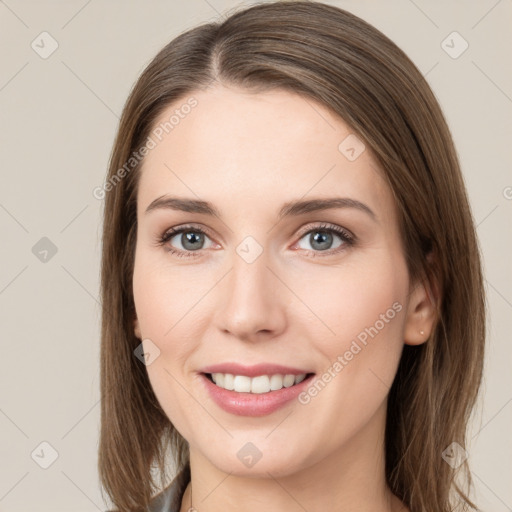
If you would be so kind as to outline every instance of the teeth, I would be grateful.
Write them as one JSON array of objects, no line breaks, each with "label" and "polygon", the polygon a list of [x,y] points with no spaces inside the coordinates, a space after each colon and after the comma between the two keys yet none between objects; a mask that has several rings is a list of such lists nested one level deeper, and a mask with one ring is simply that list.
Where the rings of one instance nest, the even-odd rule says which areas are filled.
[{"label": "teeth", "polygon": [[224,388],[228,390],[234,390],[234,376],[230,374],[225,374],[224,377]]},{"label": "teeth", "polygon": [[[265,393],[270,391],[270,378],[266,375],[261,375],[263,376],[258,376],[251,379],[250,391],[253,393]],[[236,392],[238,390],[235,388]]]},{"label": "teeth", "polygon": [[250,377],[238,375],[234,377],[234,391],[241,392],[250,392],[251,390],[251,381]]},{"label": "teeth", "polygon": [[295,376],[293,375],[285,375],[283,381],[284,388],[285,387],[291,387],[295,382]]},{"label": "teeth", "polygon": [[295,378],[295,384],[297,384],[301,382],[305,379],[306,375],[307,374],[300,374],[302,375],[297,375]]},{"label": "teeth", "polygon": [[291,374],[281,375],[282,374],[268,375],[263,375],[251,378],[247,376],[218,373],[212,373],[212,379],[217,386],[229,390],[233,390],[237,392],[248,392],[256,394],[266,393],[272,391],[280,390],[284,387],[290,387],[301,382],[305,379],[306,374],[295,375]]},{"label": "teeth", "polygon": [[282,388],[283,386],[283,380],[282,375],[272,375],[270,379],[270,389],[273,390],[278,390]]}]

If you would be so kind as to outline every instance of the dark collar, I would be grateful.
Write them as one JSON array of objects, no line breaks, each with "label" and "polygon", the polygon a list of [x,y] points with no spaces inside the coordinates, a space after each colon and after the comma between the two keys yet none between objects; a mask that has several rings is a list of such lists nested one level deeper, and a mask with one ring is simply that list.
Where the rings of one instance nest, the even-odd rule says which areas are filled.
[{"label": "dark collar", "polygon": [[180,511],[183,495],[187,486],[190,481],[190,467],[188,462],[179,472],[169,485],[160,493],[153,498],[150,505],[149,512],[178,512]]}]

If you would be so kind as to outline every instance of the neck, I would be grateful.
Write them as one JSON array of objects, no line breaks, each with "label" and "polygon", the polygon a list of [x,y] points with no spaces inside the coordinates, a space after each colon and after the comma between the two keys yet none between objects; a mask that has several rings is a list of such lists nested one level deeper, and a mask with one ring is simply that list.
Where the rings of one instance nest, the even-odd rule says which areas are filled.
[{"label": "neck", "polygon": [[228,512],[232,511],[257,512],[264,510],[270,512],[284,511],[297,512],[320,510],[351,512],[399,512],[407,512],[407,508],[391,492],[386,483],[384,437],[386,406],[386,401],[363,429],[327,457],[315,463],[283,476],[274,477],[271,471],[260,477],[248,477],[222,472],[196,449],[190,448],[191,481],[183,497],[181,511],[196,510],[203,512]]}]

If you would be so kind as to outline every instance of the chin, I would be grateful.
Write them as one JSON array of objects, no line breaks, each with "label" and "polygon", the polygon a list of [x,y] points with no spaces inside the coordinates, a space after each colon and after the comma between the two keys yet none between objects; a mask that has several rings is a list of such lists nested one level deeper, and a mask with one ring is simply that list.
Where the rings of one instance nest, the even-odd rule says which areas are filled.
[{"label": "chin", "polygon": [[[293,444],[289,444],[286,451],[263,440],[260,443],[247,441],[240,442],[236,441],[224,451],[204,454],[216,468],[225,473],[235,476],[257,478],[269,478],[269,473],[274,477],[283,477],[291,475],[307,467],[308,463],[303,457],[304,453],[292,448]],[[233,454],[227,457],[226,452]]]}]

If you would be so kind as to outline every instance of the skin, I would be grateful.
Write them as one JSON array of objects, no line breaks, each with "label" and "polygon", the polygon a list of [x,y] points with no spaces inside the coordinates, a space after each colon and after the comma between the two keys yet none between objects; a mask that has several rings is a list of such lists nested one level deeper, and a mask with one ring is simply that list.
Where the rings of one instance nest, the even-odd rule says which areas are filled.
[{"label": "skin", "polygon": [[[386,487],[384,468],[384,438],[387,398],[404,344],[422,344],[432,331],[434,307],[423,284],[410,282],[399,234],[396,204],[368,147],[355,161],[350,161],[337,148],[352,130],[321,104],[286,91],[255,93],[218,84],[210,90],[193,93],[199,104],[145,157],[138,190],[138,228],[133,286],[136,309],[135,332],[140,339],[150,339],[161,353],[147,368],[150,382],[165,413],[190,446],[192,485],[187,488],[180,510],[219,511],[376,511],[408,510]],[[307,405],[295,400],[269,415],[257,417],[236,416],[221,410],[205,391],[198,371],[206,365],[228,361],[250,364],[269,362],[309,369],[320,377],[347,349],[360,332],[373,324],[397,301],[403,308]],[[277,220],[278,210],[291,200],[347,196],[367,204],[375,214],[376,220],[354,208],[333,209]],[[193,257],[179,258],[155,243],[167,229],[191,223],[209,232]],[[163,209],[144,213],[150,202],[164,194],[209,201],[220,210],[220,217]],[[335,233],[323,250],[314,247],[309,230],[324,222],[343,227],[358,238],[354,246],[345,246]],[[253,236],[264,252],[250,264],[235,251],[246,236]],[[241,463],[236,454],[248,441],[257,446],[263,457],[250,468]],[[186,253],[181,234],[166,244]],[[167,119],[184,100],[171,104],[156,124]]]}]

